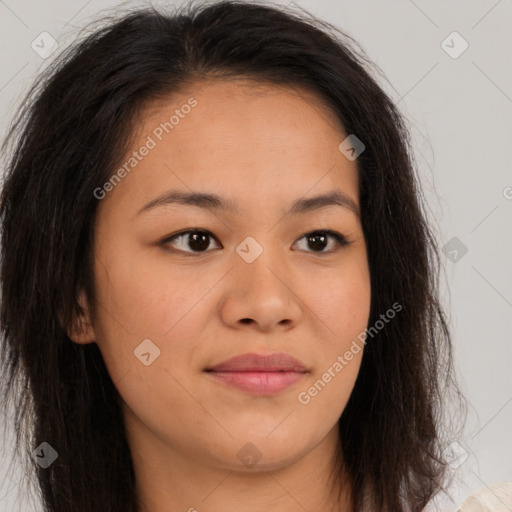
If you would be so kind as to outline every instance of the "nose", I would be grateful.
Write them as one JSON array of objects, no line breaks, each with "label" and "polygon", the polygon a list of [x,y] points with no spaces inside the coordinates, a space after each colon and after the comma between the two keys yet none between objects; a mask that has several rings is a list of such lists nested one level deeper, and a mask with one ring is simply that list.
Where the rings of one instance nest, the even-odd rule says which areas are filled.
[{"label": "nose", "polygon": [[286,330],[291,329],[299,323],[303,313],[303,304],[298,294],[300,287],[295,274],[287,266],[282,264],[277,257],[272,257],[268,251],[264,251],[258,258],[249,264],[236,254],[234,267],[229,274],[229,279],[225,281],[225,291],[221,306],[221,313],[223,321],[228,325],[238,329],[245,326],[263,332],[267,332],[276,329]]}]

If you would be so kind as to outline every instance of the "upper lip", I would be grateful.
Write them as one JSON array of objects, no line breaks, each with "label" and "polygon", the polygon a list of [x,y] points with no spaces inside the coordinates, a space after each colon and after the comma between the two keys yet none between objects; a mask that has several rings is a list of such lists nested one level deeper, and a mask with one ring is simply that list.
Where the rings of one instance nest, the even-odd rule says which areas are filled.
[{"label": "upper lip", "polygon": [[285,353],[276,353],[264,354],[249,353],[236,356],[211,367],[206,368],[206,371],[221,372],[277,372],[282,371],[306,373],[307,369],[300,361]]}]

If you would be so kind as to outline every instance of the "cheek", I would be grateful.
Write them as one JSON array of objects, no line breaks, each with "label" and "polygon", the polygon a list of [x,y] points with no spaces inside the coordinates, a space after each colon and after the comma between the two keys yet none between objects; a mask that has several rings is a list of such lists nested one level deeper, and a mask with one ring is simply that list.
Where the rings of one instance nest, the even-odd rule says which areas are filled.
[{"label": "cheek", "polygon": [[306,302],[317,320],[316,325],[317,329],[316,338],[318,359],[310,379],[301,389],[298,398],[298,402],[326,422],[333,421],[340,415],[353,389],[359,370],[364,349],[364,334],[368,325],[371,302],[371,289],[369,271],[364,259],[355,258],[337,272],[332,272],[325,278],[317,277],[318,286],[305,288]]},{"label": "cheek", "polygon": [[360,368],[364,347],[364,334],[368,323],[371,299],[369,282],[363,273],[359,278],[332,282],[316,297],[310,294],[309,302],[319,320],[316,325],[323,336],[316,335],[317,359],[311,375],[298,392],[297,401],[304,410],[305,417],[309,421],[322,424],[331,425],[337,421],[342,413],[353,390]]},{"label": "cheek", "polygon": [[338,332],[350,331],[353,336],[358,334],[366,328],[369,320],[371,301],[371,288],[370,275],[366,255],[366,251],[361,251],[344,271],[341,278],[342,282],[332,286],[331,291],[334,297],[332,304],[332,314],[334,317],[335,329]]},{"label": "cheek", "polygon": [[338,350],[342,350],[350,341],[358,336],[367,326],[369,318],[371,301],[371,288],[369,272],[365,260],[358,257],[347,260],[346,264],[335,270],[331,269],[327,272],[317,273],[314,278],[314,282],[309,280],[303,284],[303,296],[305,301],[317,320],[320,337],[326,340],[326,347],[334,347]]},{"label": "cheek", "polygon": [[98,295],[114,318],[128,330],[140,336],[162,338],[180,322],[201,300],[207,291],[213,287],[218,278],[211,273],[205,273],[191,265],[178,266],[169,264],[165,257],[149,258],[142,253],[128,258],[120,258],[116,264],[110,264],[107,270],[99,267],[96,278]]},{"label": "cheek", "polygon": [[114,382],[130,372],[137,374],[144,368],[134,354],[143,341],[149,339],[155,346],[154,351],[160,355],[150,367],[171,368],[179,368],[185,365],[178,362],[190,358],[190,352],[195,351],[193,343],[182,343],[199,337],[205,327],[204,322],[210,317],[204,313],[205,297],[218,281],[219,277],[211,272],[207,273],[191,266],[173,267],[165,263],[165,258],[154,258],[149,265],[148,258],[132,256],[128,258],[118,257],[124,253],[118,249],[116,264],[110,261],[108,265],[98,265],[96,269],[97,309],[98,313],[95,327],[98,344]]}]

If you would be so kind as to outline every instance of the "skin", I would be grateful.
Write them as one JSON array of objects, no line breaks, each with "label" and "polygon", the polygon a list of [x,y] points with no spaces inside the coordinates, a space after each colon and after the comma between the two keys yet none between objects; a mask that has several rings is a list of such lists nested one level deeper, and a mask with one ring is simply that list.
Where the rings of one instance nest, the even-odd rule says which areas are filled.
[{"label": "skin", "polygon": [[[343,192],[359,207],[357,166],[337,149],[347,135],[329,109],[313,93],[240,79],[203,81],[190,85],[179,94],[147,104],[137,122],[131,152],[139,149],[154,129],[192,96],[199,102],[100,202],[95,228],[94,275],[97,297],[93,304],[82,294],[83,305],[95,315],[82,317],[82,328],[69,334],[76,343],[97,342],[113,381],[124,402],[123,409],[136,476],[138,494],[143,512],[200,511],[241,511],[351,510],[352,489],[346,474],[333,488],[329,484],[338,442],[337,423],[355,383],[363,351],[359,351],[308,404],[299,403],[298,394],[307,390],[346,352],[368,324],[371,294],[366,247],[359,216],[345,206],[331,205],[307,213],[284,215],[294,200],[336,190]],[[246,352],[285,352],[304,363],[309,371],[298,383],[274,396],[256,396],[215,381],[203,369]],[[168,190],[212,192],[237,204],[238,214],[179,204],[162,206],[137,214],[144,205]],[[206,252],[189,247],[190,237],[164,242],[171,234],[198,227],[213,233]],[[324,248],[310,245],[303,233],[330,228],[344,235],[351,243],[343,248],[331,237]],[[234,250],[250,235],[264,250],[252,263],[248,263]],[[161,354],[147,367],[133,353],[144,339],[151,339]],[[259,453],[258,462],[251,468],[236,454]]]}]

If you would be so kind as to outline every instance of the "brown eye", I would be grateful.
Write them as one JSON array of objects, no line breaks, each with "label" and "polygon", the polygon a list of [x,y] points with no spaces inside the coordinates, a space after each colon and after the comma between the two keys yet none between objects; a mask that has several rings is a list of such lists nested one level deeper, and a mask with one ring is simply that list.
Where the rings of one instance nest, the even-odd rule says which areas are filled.
[{"label": "brown eye", "polygon": [[206,252],[210,245],[212,239],[216,239],[209,231],[203,230],[187,230],[189,231],[184,231],[167,238],[162,242],[165,246],[170,243],[179,250],[185,252]]},{"label": "brown eye", "polygon": [[[168,246],[170,244],[179,251],[189,253],[194,253],[209,252],[212,240],[218,241],[211,232],[201,229],[191,229],[173,235],[162,241],[162,245]],[[306,240],[306,245],[300,249],[309,252],[324,254],[328,254],[334,252],[338,248],[351,244],[341,233],[330,230],[318,230],[304,234],[299,240]]]},{"label": "brown eye", "polygon": [[[340,233],[330,230],[319,231],[321,230],[307,233],[302,236],[300,240],[305,239],[307,248],[303,249],[308,252],[329,253],[334,252],[336,244],[340,247],[348,245],[350,242]],[[329,240],[335,240],[331,244],[329,250],[325,250],[329,245]]]}]

